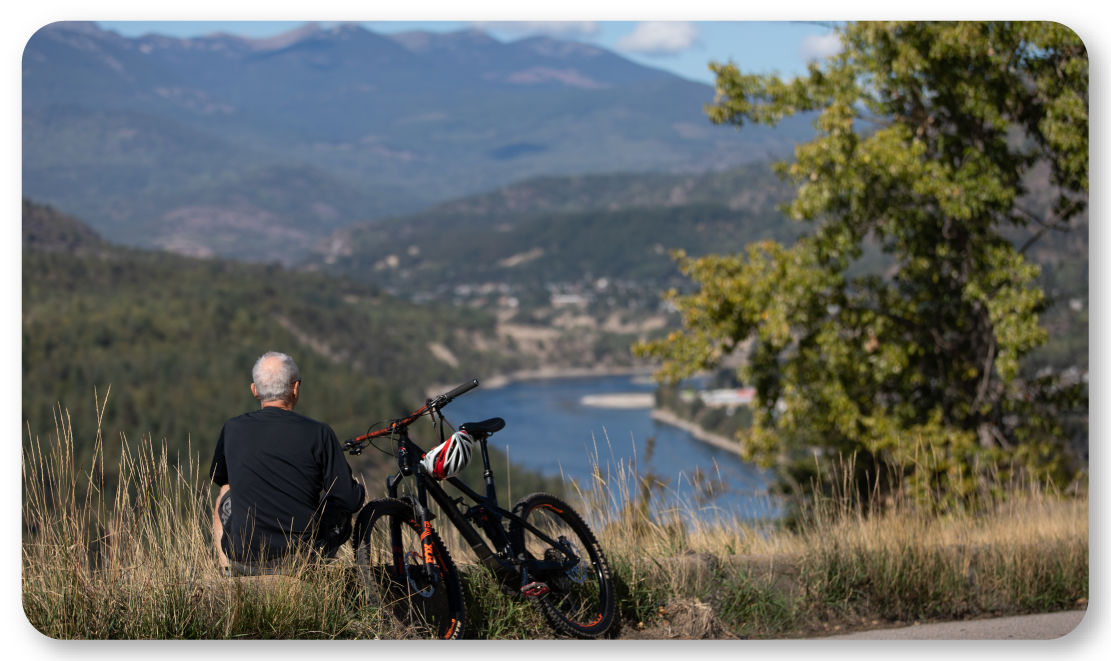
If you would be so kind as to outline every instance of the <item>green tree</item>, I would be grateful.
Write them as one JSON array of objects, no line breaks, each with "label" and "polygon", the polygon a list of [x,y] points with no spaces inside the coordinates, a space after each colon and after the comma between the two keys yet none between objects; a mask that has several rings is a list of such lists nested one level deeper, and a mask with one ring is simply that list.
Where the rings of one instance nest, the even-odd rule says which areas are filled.
[{"label": "green tree", "polygon": [[[793,164],[777,163],[777,171],[797,186],[796,197],[786,208],[791,218],[812,223],[812,231],[790,247],[768,241],[749,245],[744,253],[692,259],[678,252],[681,270],[701,286],[697,294],[669,296],[683,313],[684,330],[634,349],[665,361],[657,377],[670,382],[718,364],[722,357],[743,346],[750,357],[740,376],[758,389],[753,427],[739,434],[744,455],[766,466],[779,465],[786,480],[804,485],[822,463],[856,455],[859,485],[876,477],[867,471],[891,460],[910,467],[907,486],[934,489],[958,498],[974,494],[976,466],[1020,464],[1040,477],[1066,481],[1076,468],[1065,449],[1062,412],[1087,404],[1083,386],[1049,376],[1035,377],[1020,370],[1022,356],[1048,339],[1038,320],[1046,299],[1035,282],[1040,270],[1022,254],[1033,242],[1086,209],[1088,189],[1088,64],[1085,46],[1071,30],[1055,23],[860,23],[840,28],[841,53],[809,66],[808,75],[785,81],[774,75],[743,75],[734,64],[715,65],[717,99],[706,110],[715,124],[773,124],[793,113],[815,111],[816,138],[797,147]],[[1047,163],[1057,199],[1043,218],[1023,208],[1024,178],[1038,163]],[[882,275],[851,275],[849,269],[867,241],[880,245],[893,266]],[[1004,235],[1022,227],[1028,240],[1017,246]]]}]

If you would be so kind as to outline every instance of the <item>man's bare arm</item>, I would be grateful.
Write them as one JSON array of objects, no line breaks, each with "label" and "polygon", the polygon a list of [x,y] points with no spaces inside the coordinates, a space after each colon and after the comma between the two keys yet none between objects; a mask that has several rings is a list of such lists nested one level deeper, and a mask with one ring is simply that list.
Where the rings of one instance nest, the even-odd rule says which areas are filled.
[{"label": "man's bare arm", "polygon": [[213,541],[216,557],[219,567],[226,568],[230,565],[227,557],[222,548],[221,541],[223,534],[223,527],[219,515],[220,499],[230,490],[230,483],[220,486],[220,490],[216,498],[216,503],[213,514]]}]

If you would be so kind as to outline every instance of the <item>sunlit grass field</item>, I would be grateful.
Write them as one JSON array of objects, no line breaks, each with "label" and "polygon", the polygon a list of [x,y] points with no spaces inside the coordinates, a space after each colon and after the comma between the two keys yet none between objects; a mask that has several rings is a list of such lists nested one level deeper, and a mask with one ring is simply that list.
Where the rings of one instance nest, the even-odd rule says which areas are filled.
[{"label": "sunlit grass field", "polygon": [[[830,630],[908,622],[1049,611],[1083,607],[1088,597],[1088,501],[1085,493],[1066,496],[1044,485],[1015,483],[965,509],[941,511],[927,503],[895,497],[875,511],[848,495],[834,495],[802,507],[791,528],[776,521],[748,522],[720,509],[701,510],[692,498],[651,488],[651,479],[627,464],[604,471],[598,467],[588,484],[567,483],[566,493],[599,537],[615,576],[620,607],[614,637],[792,637]],[[293,562],[286,576],[225,579],[217,569],[211,543],[212,490],[204,469],[147,439],[125,444],[119,465],[106,470],[99,458],[89,465],[74,462],[72,430],[62,410],[55,431],[47,438],[28,437],[23,448],[22,601],[28,620],[45,635],[60,639],[273,638],[397,638],[412,635],[361,597],[349,545],[334,563]],[[540,614],[525,599],[503,595],[452,529],[439,529],[462,571],[468,607],[467,638],[551,638]],[[95,457],[103,457],[104,440],[97,434]],[[116,483],[104,484],[105,475],[119,475]]]}]

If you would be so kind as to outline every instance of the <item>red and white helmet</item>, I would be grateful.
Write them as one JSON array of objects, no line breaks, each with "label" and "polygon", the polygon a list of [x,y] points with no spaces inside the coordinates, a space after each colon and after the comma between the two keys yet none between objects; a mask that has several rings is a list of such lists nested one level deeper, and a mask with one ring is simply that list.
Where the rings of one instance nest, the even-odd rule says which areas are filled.
[{"label": "red and white helmet", "polygon": [[427,473],[438,479],[443,479],[456,475],[468,465],[471,459],[474,441],[466,431],[457,431],[448,440],[434,448],[426,454],[421,463]]}]

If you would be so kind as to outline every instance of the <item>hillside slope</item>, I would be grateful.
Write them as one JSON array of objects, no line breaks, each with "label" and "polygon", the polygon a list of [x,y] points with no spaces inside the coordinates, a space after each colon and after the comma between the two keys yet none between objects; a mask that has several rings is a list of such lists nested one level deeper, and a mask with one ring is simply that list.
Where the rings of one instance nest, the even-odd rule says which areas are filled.
[{"label": "hillside slope", "polygon": [[[359,434],[375,421],[407,413],[422,401],[426,387],[434,383],[455,383],[515,365],[511,359],[475,349],[469,337],[491,335],[492,320],[475,311],[421,307],[386,297],[375,288],[313,274],[219,260],[199,260],[157,252],[137,251],[104,244],[96,251],[38,249],[38,240],[25,243],[23,255],[22,418],[31,437],[44,437],[55,430],[55,405],[67,411],[82,458],[89,459],[95,432],[94,387],[100,399],[112,387],[102,423],[107,450],[117,451],[121,433],[134,442],[143,434],[167,440],[171,453],[199,453],[207,461],[223,421],[258,405],[248,391],[253,360],[269,349],[293,354],[301,369],[305,389],[298,411],[329,423],[342,438]],[[24,202],[25,236],[90,236],[78,221],[43,206]]]},{"label": "hillside slope", "polygon": [[738,250],[749,242],[767,237],[790,242],[805,227],[787,220],[775,207],[790,197],[790,189],[763,164],[704,174],[618,174],[536,178],[492,192],[451,201],[413,215],[363,223],[339,230],[316,247],[307,267],[385,286],[404,295],[440,298],[458,286],[491,283],[542,292],[557,283],[571,284],[605,277],[659,290],[664,286],[677,284],[678,273],[669,252],[681,248],[692,254]]}]

